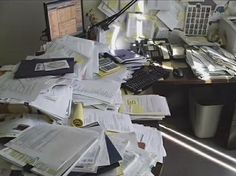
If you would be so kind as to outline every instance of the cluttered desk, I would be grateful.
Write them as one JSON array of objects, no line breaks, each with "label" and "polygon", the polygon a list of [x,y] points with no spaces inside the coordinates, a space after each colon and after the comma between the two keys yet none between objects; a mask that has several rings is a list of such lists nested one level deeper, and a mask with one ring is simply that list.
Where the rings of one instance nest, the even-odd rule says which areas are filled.
[{"label": "cluttered desk", "polygon": [[[82,175],[124,175],[128,176],[159,175],[158,164],[162,164],[166,153],[163,143],[162,135],[158,127],[158,121],[163,119],[167,116],[171,116],[171,109],[169,109],[168,98],[163,95],[158,95],[155,90],[160,85],[206,85],[235,83],[236,63],[234,56],[217,45],[212,46],[186,45],[179,45],[170,41],[168,37],[141,39],[131,41],[128,48],[110,47],[103,42],[108,39],[114,42],[113,37],[109,37],[99,34],[99,42],[86,39],[69,36],[81,30],[75,20],[75,13],[70,13],[66,22],[59,23],[59,29],[50,29],[49,37],[51,41],[42,46],[44,54],[37,56],[28,56],[20,62],[13,66],[6,65],[1,67],[0,88],[0,135],[1,139],[0,162],[0,173],[5,176],[21,175],[64,176],[69,175],[73,176]],[[187,17],[184,29],[185,35],[206,35],[208,27],[208,19],[212,6],[208,4],[190,3],[187,7]],[[55,1],[57,4],[49,3],[44,4],[48,24],[53,17],[66,13],[65,7],[71,11],[78,10],[80,6],[75,6],[75,1]],[[133,0],[118,11],[108,11],[107,4],[103,1],[99,8],[111,16],[100,23],[93,24],[90,30],[99,27],[109,31],[108,26],[112,23],[137,1]],[[137,26],[132,29],[132,23],[143,20],[139,13],[129,13],[127,23],[129,27],[126,34],[128,39],[133,38],[139,31]],[[153,19],[147,18],[140,24],[145,29],[142,36],[155,34]],[[204,14],[204,25],[197,25],[199,16],[193,15],[193,11]],[[154,93],[143,96],[142,92],[153,87]],[[161,19],[168,16],[162,10],[157,16]],[[149,8],[159,6],[153,2],[149,1]],[[115,33],[116,29],[113,25],[110,30]],[[180,65],[179,58],[185,61]],[[172,24],[168,23],[168,27],[172,28]],[[194,31],[191,25],[196,26]],[[230,103],[235,102],[233,97]],[[56,35],[51,34],[56,31]]]},{"label": "cluttered desk", "polygon": [[[164,148],[160,131],[155,128],[133,123],[132,121],[154,119],[159,120],[170,114],[165,97],[157,95],[122,95],[120,88],[123,81],[132,73],[123,66],[105,76],[94,76],[94,70],[105,71],[94,64],[94,54],[99,61],[99,53],[103,53],[105,45],[90,40],[67,36],[47,44],[45,54],[38,56],[28,56],[26,60],[22,60],[19,64],[11,67],[5,66],[1,67],[1,71],[5,73],[0,77],[1,101],[1,137],[13,139],[2,146],[1,154],[1,162],[7,165],[2,172],[8,169],[18,173],[46,175],[72,175],[101,174],[108,171],[113,175],[120,173],[127,175],[151,173],[151,169],[157,162],[162,163],[166,153]],[[138,148],[138,142],[144,143],[144,149]],[[88,48],[95,52],[88,53]],[[58,59],[58,55],[64,56]],[[141,165],[146,167],[138,167]]]}]

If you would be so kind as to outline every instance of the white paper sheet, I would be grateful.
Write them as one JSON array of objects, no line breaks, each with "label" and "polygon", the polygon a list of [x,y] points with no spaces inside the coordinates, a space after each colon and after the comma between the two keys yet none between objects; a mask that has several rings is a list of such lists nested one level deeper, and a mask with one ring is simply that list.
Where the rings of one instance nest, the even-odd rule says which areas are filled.
[{"label": "white paper sheet", "polygon": [[34,100],[38,95],[42,89],[46,88],[45,82],[50,78],[48,77],[43,77],[31,79],[32,78],[24,79],[13,79],[13,74],[12,72],[8,72],[6,73],[0,77],[0,98],[2,99],[7,98],[11,98],[21,100],[27,102]]},{"label": "white paper sheet", "polygon": [[0,138],[5,137],[11,137],[13,138],[18,136],[24,131],[28,128],[33,126],[45,123],[49,123],[50,121],[50,119],[45,117],[46,116],[35,114],[26,114],[22,115],[16,114],[1,114],[0,117],[1,120],[0,125]]},{"label": "white paper sheet", "polygon": [[95,122],[97,122],[106,130],[118,132],[129,132],[133,131],[133,125],[129,116],[129,115],[119,113],[112,111],[103,111],[95,109],[84,109],[84,115],[85,125]]},{"label": "white paper sheet", "polygon": [[98,127],[93,127],[89,129],[94,130],[100,133],[102,133],[101,134],[97,142],[81,159],[78,164],[74,167],[73,172],[83,172],[96,173],[98,166],[101,166],[110,165],[109,155],[108,153],[107,146],[105,138],[104,131],[100,126],[96,126]]},{"label": "white paper sheet", "polygon": [[171,5],[171,1],[167,0],[147,0],[147,9],[152,10],[169,10]]},{"label": "white paper sheet", "polygon": [[38,165],[35,163],[42,163],[53,169],[57,170],[65,166],[69,166],[73,163],[78,160],[79,157],[83,156],[84,152],[98,139],[99,133],[86,129],[81,129],[63,126],[53,125],[40,125],[32,127],[23,133],[18,137],[12,140],[5,145],[15,150],[34,158],[33,164],[29,163],[36,167]]},{"label": "white paper sheet", "polygon": [[185,11],[184,6],[180,3],[182,2],[175,1],[171,1],[171,5],[169,10],[165,11],[160,11],[157,13],[157,17],[170,29],[173,30],[177,28],[179,29],[183,29],[184,25],[184,21]]},{"label": "white paper sheet", "polygon": [[140,37],[153,38],[155,31],[156,27],[155,24],[155,20],[150,16],[141,14],[131,13],[129,14],[128,15],[128,19],[127,23],[126,36],[128,37],[135,38]]},{"label": "white paper sheet", "polygon": [[30,105],[40,110],[45,113],[50,115],[60,120],[67,119],[70,115],[71,111],[72,97],[72,87],[68,86],[56,86],[49,92],[40,94],[34,101],[30,102]]},{"label": "white paper sheet", "polygon": [[123,103],[121,106],[119,111],[125,113],[132,115],[151,116],[149,117],[157,115],[158,116],[163,116],[170,115],[170,113],[166,98],[162,96],[156,95],[124,95],[123,98]]},{"label": "white paper sheet", "polygon": [[113,81],[95,80],[81,80],[83,81],[78,81],[74,82],[73,88],[73,94],[77,94],[95,98],[111,104],[112,104],[114,98],[117,93],[120,89],[120,83]]},{"label": "white paper sheet", "polygon": [[167,156],[166,155],[166,152],[164,148],[163,141],[163,139],[160,131],[155,128],[145,126],[136,124],[134,124],[134,128],[136,135],[138,141],[145,143],[145,150],[148,152],[153,153],[157,155],[157,158],[158,162],[163,163],[163,157]]},{"label": "white paper sheet", "polygon": [[91,40],[75,37],[69,36],[65,36],[65,37],[58,39],[54,41],[47,45],[47,49],[46,53],[55,52],[62,49],[63,48],[67,48],[71,51],[77,52],[85,56],[89,59],[89,62],[87,66],[86,77],[88,79],[93,77],[93,73],[97,73],[99,72],[99,68],[98,55],[100,52],[106,52],[108,51],[108,47],[105,45],[101,43],[96,42]]},{"label": "white paper sheet", "polygon": [[133,145],[128,145],[125,152],[123,161],[124,167],[124,175],[129,176],[139,176],[148,171],[151,171],[151,169],[156,163],[156,155],[148,152],[140,148],[132,146]]},{"label": "white paper sheet", "polygon": [[109,137],[112,142],[122,157],[124,155],[125,149],[126,149],[128,145],[130,145],[138,147],[138,141],[135,133],[133,132],[129,132],[131,133],[113,133],[109,134]]}]

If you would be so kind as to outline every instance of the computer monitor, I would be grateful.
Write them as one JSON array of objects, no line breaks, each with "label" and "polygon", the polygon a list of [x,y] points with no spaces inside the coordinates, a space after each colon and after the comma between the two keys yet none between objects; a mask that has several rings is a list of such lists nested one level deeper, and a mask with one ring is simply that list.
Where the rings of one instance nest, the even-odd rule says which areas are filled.
[{"label": "computer monitor", "polygon": [[74,35],[72,36],[78,35],[84,32],[83,10],[83,7],[82,0],[56,0],[52,1],[44,2],[44,9],[46,21],[46,34],[48,38],[49,42],[50,41],[54,39],[62,37],[66,35]]}]

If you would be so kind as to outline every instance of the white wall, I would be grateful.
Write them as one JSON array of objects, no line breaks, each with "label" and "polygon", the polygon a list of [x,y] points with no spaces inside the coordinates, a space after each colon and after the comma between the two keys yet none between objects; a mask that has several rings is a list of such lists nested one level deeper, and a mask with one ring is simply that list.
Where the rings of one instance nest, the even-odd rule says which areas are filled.
[{"label": "white wall", "polygon": [[[23,59],[28,55],[34,54],[39,48],[42,43],[40,40],[41,33],[45,28],[45,20],[43,6],[43,2],[48,0],[0,0],[0,64],[14,64]],[[83,0],[85,26],[89,25],[88,19],[85,15],[90,9],[94,9],[99,22],[104,16],[97,8],[97,7],[101,0]],[[217,2],[222,2],[227,0],[217,0]]]},{"label": "white wall", "polygon": [[[43,2],[48,0],[0,0],[0,65],[5,64],[14,64],[23,59],[28,55],[31,55],[35,53],[43,42],[40,41],[40,37],[42,32],[45,28],[45,19],[44,15]],[[100,0],[84,0],[84,13],[88,12],[92,8],[96,9],[98,3],[99,5]],[[85,21],[86,26],[89,24],[86,16]],[[97,12],[98,17],[102,17],[101,13]]]},{"label": "white wall", "polygon": [[20,60],[25,58],[26,55],[32,54],[38,49],[41,44],[39,38],[41,34],[42,30],[44,30],[45,26],[43,11],[43,7],[42,4],[43,0],[31,0],[33,1],[27,0],[4,0],[0,2],[0,64],[10,64],[15,63]]}]

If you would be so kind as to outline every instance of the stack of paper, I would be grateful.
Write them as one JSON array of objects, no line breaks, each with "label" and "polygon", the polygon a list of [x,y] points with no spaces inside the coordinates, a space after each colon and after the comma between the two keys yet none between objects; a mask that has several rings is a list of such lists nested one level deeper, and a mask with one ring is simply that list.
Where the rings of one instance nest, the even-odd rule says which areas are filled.
[{"label": "stack of paper", "polygon": [[108,107],[116,109],[117,105],[119,107],[122,101],[120,87],[121,83],[115,81],[97,80],[83,80],[81,81],[75,81],[73,87],[73,100],[75,103],[82,102],[84,106],[88,106],[92,105],[102,109],[104,110],[108,108]]},{"label": "stack of paper", "polygon": [[30,79],[31,78],[25,79],[13,79],[14,74],[12,73],[14,72],[8,72],[6,73],[0,77],[0,96],[1,102],[9,102],[11,98],[17,101],[29,102],[35,99],[42,90],[47,88],[48,86],[49,85],[45,84],[50,78],[49,77],[45,77]]},{"label": "stack of paper", "polygon": [[[162,137],[161,133],[157,129],[141,125],[137,125],[133,124],[135,133],[131,132],[132,133],[119,133],[109,134],[110,139],[114,144],[123,158],[120,169],[125,176],[142,175],[151,175],[151,168],[156,165],[156,161],[157,162],[163,163],[163,159],[166,155],[165,148],[164,150],[163,144]],[[143,148],[138,147],[138,143],[143,143]]]},{"label": "stack of paper", "polygon": [[148,152],[155,154],[156,154],[158,162],[163,163],[163,157],[167,156],[166,155],[166,152],[163,145],[163,141],[162,136],[160,131],[155,128],[151,127],[143,126],[145,125],[134,124],[134,129],[136,136],[137,140],[145,144],[145,148],[144,149]]},{"label": "stack of paper", "polygon": [[14,70],[6,73],[0,77],[0,102],[2,103],[17,104],[21,105],[23,104],[27,106],[31,109],[30,107],[33,107],[49,115],[54,119],[62,121],[66,121],[70,115],[70,112],[72,100],[72,89],[71,85],[74,78],[59,77],[51,76],[46,76],[34,78],[14,79],[14,71],[18,67],[16,66]]},{"label": "stack of paper", "polygon": [[[106,52],[108,52],[108,47],[104,44],[96,42],[91,40],[75,37],[70,36],[66,36],[62,38],[60,38],[45,45],[46,53],[42,56],[47,56],[54,57],[60,55],[58,56],[74,57],[76,61],[79,55],[79,58],[81,55],[86,57],[87,58],[84,75],[84,79],[92,79],[94,73],[98,73],[99,71],[99,53]],[[80,62],[79,64],[85,64]],[[81,61],[84,62],[84,59]]]},{"label": "stack of paper", "polygon": [[69,117],[71,113],[72,95],[72,87],[70,86],[56,86],[47,92],[44,92],[38,95],[38,97],[33,101],[29,103],[31,106],[36,108],[45,113],[49,115],[56,120],[62,121],[62,122],[67,124],[67,120]]},{"label": "stack of paper", "polygon": [[131,121],[130,116],[126,114],[122,114],[117,112],[111,111],[104,111],[96,109],[84,109],[84,125],[87,125],[96,122],[98,122],[101,127],[108,131],[119,132],[130,132],[134,131],[132,122]]},{"label": "stack of paper", "polygon": [[0,114],[0,120],[1,118],[0,127],[0,138],[14,138],[18,136],[30,127],[35,126],[40,124],[51,123],[53,122],[47,117],[43,115],[35,114],[22,114],[24,115],[16,114]]},{"label": "stack of paper", "polygon": [[236,74],[236,64],[234,56],[233,56],[229,53],[221,48],[217,47],[213,48],[206,46],[199,46],[198,49],[192,49],[187,50],[186,55],[186,61],[189,65],[191,68],[193,72],[198,78],[203,80],[218,79],[229,79],[235,76]]},{"label": "stack of paper", "polygon": [[167,103],[166,98],[158,95],[124,95],[123,98],[123,102],[119,110],[119,112],[123,113],[130,114],[133,120],[144,119],[157,119],[161,120],[162,119],[166,116],[170,116],[170,113],[169,108]]},{"label": "stack of paper", "polygon": [[61,176],[66,170],[68,173],[68,169],[82,158],[91,147],[96,144],[97,140],[101,134],[96,131],[87,129],[78,129],[69,127],[54,125],[39,125],[31,128],[24,132],[18,137],[12,140],[6,144],[7,147],[0,151],[0,155],[5,159],[16,165],[22,167],[31,166],[27,168],[35,173],[46,176]]},{"label": "stack of paper", "polygon": [[[75,172],[77,176],[80,173],[94,173],[100,174],[101,172],[105,172],[111,168],[118,167],[119,163],[122,159],[121,155],[119,153],[114,145],[110,139],[107,135],[101,135],[101,136],[98,143],[91,148],[81,159],[76,165],[72,171],[71,174],[72,176]],[[99,128],[93,127],[93,130],[99,130]]]},{"label": "stack of paper", "polygon": [[123,172],[125,176],[131,176],[136,175],[138,176],[143,175],[147,175],[147,173],[151,174],[151,169],[156,163],[157,162],[156,155],[148,152],[140,148],[136,147],[132,145],[128,145],[124,154],[124,158],[123,163],[122,162],[124,168]]},{"label": "stack of paper", "polygon": [[111,74],[105,76],[101,76],[97,79],[100,79],[110,81],[114,81],[122,83],[126,81],[125,80],[129,79],[131,76],[133,72],[134,71],[129,70],[125,67],[121,67],[119,70]]},{"label": "stack of paper", "polygon": [[126,49],[120,49],[116,50],[112,50],[111,52],[114,57],[114,58],[118,63],[122,64],[130,70],[136,69],[141,67],[145,65],[148,65],[147,59],[145,57],[135,53]]},{"label": "stack of paper", "polygon": [[[74,71],[74,73],[70,73],[60,76],[45,76],[32,79],[33,78],[19,79],[13,79],[15,70],[19,67],[17,65],[12,71],[7,73],[0,77],[0,102],[5,103],[27,104],[49,115],[53,118],[65,124],[70,114],[72,99],[72,82],[76,80],[81,80],[85,78],[92,78],[94,73],[98,72],[98,53],[107,51],[105,46],[96,42],[67,36],[46,44],[45,47],[46,51],[45,54],[38,56],[28,56],[26,59],[28,64],[35,61],[40,61],[52,60],[52,58],[73,58],[69,68]],[[36,65],[39,70],[32,70],[38,74],[46,65],[36,63]],[[117,99],[112,97],[111,99],[107,99],[106,103],[114,105],[117,103]],[[115,97],[120,96],[117,90]],[[95,52],[87,52],[88,48]],[[62,63],[56,63],[58,67]],[[74,65],[74,59],[77,63]],[[103,98],[98,101],[103,101]],[[55,67],[55,64],[51,66]],[[66,64],[64,64],[65,68]]]},{"label": "stack of paper", "polygon": [[[135,175],[151,175],[151,168],[158,162],[163,163],[163,157],[166,156],[162,141],[162,137],[159,131],[153,128],[140,125],[134,125],[134,132],[112,133],[104,134],[103,129],[99,126],[78,129],[69,127],[54,125],[39,125],[30,128],[13,140],[6,144],[6,148],[0,150],[0,157],[19,167],[13,167],[18,171],[24,168],[24,172],[28,174],[29,171],[44,176],[74,175],[93,174],[99,174],[103,173],[106,175],[111,173],[110,170],[115,170],[118,175],[132,176]],[[138,145],[140,142],[144,143],[144,147],[139,149]],[[4,168],[11,167],[8,165],[4,166]]]}]

